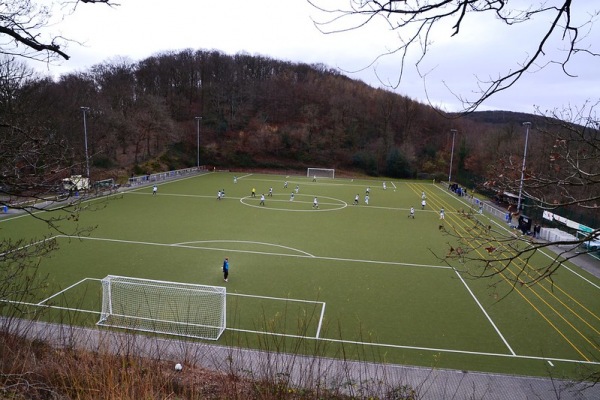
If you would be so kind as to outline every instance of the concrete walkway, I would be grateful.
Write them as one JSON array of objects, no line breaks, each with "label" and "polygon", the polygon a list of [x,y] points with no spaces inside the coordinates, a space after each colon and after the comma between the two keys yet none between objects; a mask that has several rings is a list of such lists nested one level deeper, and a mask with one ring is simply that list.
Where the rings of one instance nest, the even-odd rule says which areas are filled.
[{"label": "concrete walkway", "polygon": [[20,334],[29,338],[43,340],[57,347],[72,347],[94,351],[124,352],[136,354],[140,356],[183,363],[185,373],[189,366],[196,366],[255,379],[281,377],[289,378],[291,385],[295,387],[322,387],[340,389],[345,393],[361,398],[376,396],[383,399],[390,397],[389,390],[406,384],[417,391],[419,400],[457,399],[514,400],[531,399],[600,400],[600,383],[593,387],[585,383],[528,377],[434,369],[310,357],[253,350],[132,334],[15,319],[11,320],[0,319],[0,326]]}]

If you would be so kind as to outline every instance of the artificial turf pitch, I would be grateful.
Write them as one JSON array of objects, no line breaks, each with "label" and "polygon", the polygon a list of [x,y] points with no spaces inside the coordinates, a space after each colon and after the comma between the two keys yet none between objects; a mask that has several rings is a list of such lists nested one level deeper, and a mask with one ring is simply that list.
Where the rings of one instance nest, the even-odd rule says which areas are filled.
[{"label": "artificial turf pitch", "polygon": [[[568,263],[549,281],[529,287],[515,287],[500,275],[490,279],[475,279],[464,272],[467,266],[447,264],[444,257],[453,241],[439,229],[440,225],[453,226],[459,233],[469,221],[460,216],[471,207],[467,199],[455,196],[441,184],[428,181],[387,181],[385,191],[381,180],[335,179],[257,174],[239,174],[218,172],[158,183],[158,193],[153,195],[151,186],[136,187],[108,198],[89,200],[78,219],[61,222],[64,233],[76,226],[94,228],[88,236],[72,237],[48,230],[45,224],[29,216],[6,217],[0,223],[2,235],[13,238],[40,238],[45,235],[55,236],[60,248],[49,257],[40,259],[40,271],[49,284],[27,303],[58,307],[45,315],[46,319],[74,321],[92,325],[97,321],[101,303],[100,279],[108,274],[160,280],[227,287],[227,328],[218,343],[264,349],[437,367],[534,375],[576,376],[584,369],[599,369],[600,354],[600,280]],[[224,282],[220,266],[227,255],[231,264],[229,282]],[[506,229],[504,222],[478,215],[497,229]],[[548,257],[539,253],[529,263],[549,263]],[[425,191],[427,205],[421,210],[421,194]],[[445,221],[438,219],[441,207],[447,212]],[[410,206],[416,209],[414,220],[408,217]],[[225,197],[218,201],[217,192],[224,189]],[[368,206],[363,198],[370,187]],[[266,197],[264,206],[259,204],[262,193]],[[352,204],[357,193],[360,199],[358,205]],[[312,207],[316,196],[320,207]]]}]

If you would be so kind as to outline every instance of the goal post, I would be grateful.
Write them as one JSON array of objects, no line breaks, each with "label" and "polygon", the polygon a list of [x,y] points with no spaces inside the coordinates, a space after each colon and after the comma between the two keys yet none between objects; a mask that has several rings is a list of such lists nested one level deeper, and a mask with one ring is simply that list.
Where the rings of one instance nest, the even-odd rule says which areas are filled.
[{"label": "goal post", "polygon": [[226,326],[226,288],[222,287],[144,279],[111,275],[107,275],[102,281],[102,309],[100,318],[96,325],[118,328],[212,340],[218,340]]},{"label": "goal post", "polygon": [[335,169],[317,168],[307,168],[307,177],[310,178],[335,178]]}]

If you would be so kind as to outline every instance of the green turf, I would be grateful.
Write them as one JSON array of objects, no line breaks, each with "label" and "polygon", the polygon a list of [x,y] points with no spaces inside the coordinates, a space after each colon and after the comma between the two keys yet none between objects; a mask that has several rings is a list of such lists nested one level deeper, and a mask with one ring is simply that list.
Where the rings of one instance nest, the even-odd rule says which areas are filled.
[{"label": "green turf", "polygon": [[[462,228],[466,222],[456,214],[469,206],[440,185],[421,181],[388,181],[386,191],[377,180],[319,179],[315,182],[305,177],[249,174],[238,174],[238,184],[233,184],[233,173],[213,173],[159,184],[158,194],[153,197],[151,187],[139,187],[109,201],[93,200],[77,221],[62,222],[62,228],[68,233],[75,225],[96,227],[87,238],[59,237],[60,250],[39,262],[42,270],[48,277],[48,288],[36,294],[39,302],[66,288],[70,288],[44,303],[62,307],[69,311],[52,311],[48,316],[91,325],[97,321],[101,302],[100,279],[109,274],[228,287],[227,329],[220,343],[292,351],[439,367],[536,375],[575,376],[583,367],[597,368],[600,357],[600,305],[598,294],[600,280],[568,264],[575,273],[562,268],[553,280],[530,288],[518,287],[505,297],[512,287],[500,278],[474,279],[447,266],[442,259],[451,242],[439,229],[439,208],[446,209],[446,224]],[[0,227],[4,236],[34,238],[52,234],[44,224],[30,217],[2,219]],[[221,267],[224,256],[230,259],[230,282],[223,282]],[[271,186],[275,193],[259,206],[260,194],[267,194]],[[420,208],[422,190],[428,194],[426,210]],[[364,203],[365,189],[371,186],[370,205]],[[407,218],[410,206],[416,207],[416,219]],[[289,197],[297,184],[301,187],[293,202]],[[216,191],[225,189],[226,197],[219,202]],[[318,196],[319,210],[312,209],[313,197]],[[360,205],[352,205],[355,195],[360,194]],[[548,262],[541,254],[532,263]],[[252,187],[257,189],[257,198],[250,197]],[[283,189],[284,180],[289,180],[289,188]]]}]

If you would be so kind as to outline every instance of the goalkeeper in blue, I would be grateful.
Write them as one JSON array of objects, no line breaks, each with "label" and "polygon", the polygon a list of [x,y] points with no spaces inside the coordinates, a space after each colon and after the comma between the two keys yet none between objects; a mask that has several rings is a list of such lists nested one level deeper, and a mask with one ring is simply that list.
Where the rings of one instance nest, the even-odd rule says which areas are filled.
[{"label": "goalkeeper in blue", "polygon": [[225,257],[223,264],[222,270],[223,270],[224,281],[227,282],[228,282],[229,266],[229,264],[228,257]]}]

